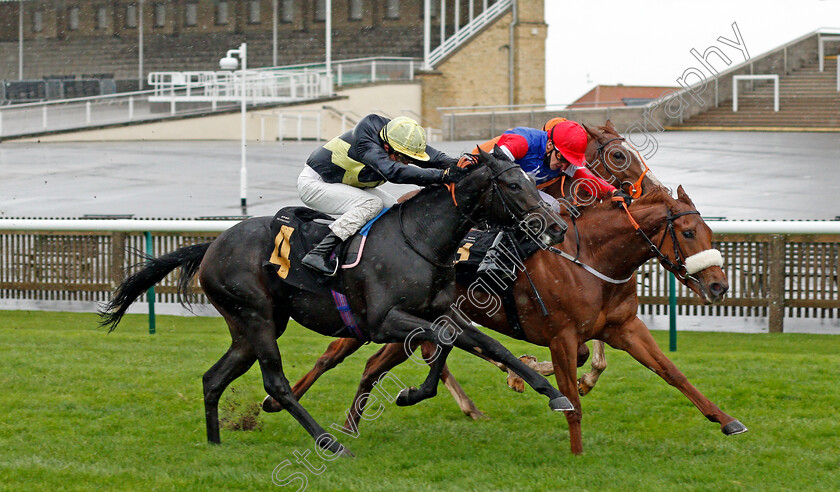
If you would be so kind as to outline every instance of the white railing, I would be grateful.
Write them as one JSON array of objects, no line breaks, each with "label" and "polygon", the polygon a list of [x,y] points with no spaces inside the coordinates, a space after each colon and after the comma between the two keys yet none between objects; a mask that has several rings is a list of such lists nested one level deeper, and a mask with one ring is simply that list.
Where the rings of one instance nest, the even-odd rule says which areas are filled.
[{"label": "white railing", "polygon": [[[31,231],[126,232],[222,232],[236,224],[240,220],[173,220],[123,219],[12,219],[0,219],[0,231]],[[754,234],[840,234],[840,221],[810,220],[766,220],[724,221],[710,220],[706,223],[715,233]]]},{"label": "white railing", "polygon": [[774,82],[774,111],[779,113],[779,76],[775,74],[762,74],[760,75],[737,75],[733,76],[733,103],[732,107],[734,112],[738,112],[738,82],[742,80],[770,80]]},{"label": "white railing", "polygon": [[326,71],[285,71],[249,70],[244,72],[153,72],[148,75],[148,84],[154,87],[153,93],[149,98],[149,102],[208,102],[214,105],[220,102],[236,102],[242,100],[242,91],[244,86],[246,100],[252,104],[293,102],[326,97],[332,94],[330,79]]},{"label": "white railing", "polygon": [[[415,58],[401,57],[368,57],[335,61],[331,62],[333,77],[336,87],[352,84],[366,83],[396,80],[413,80],[415,71],[420,67],[421,61]],[[265,70],[283,70],[322,71],[326,69],[324,63],[309,63],[281,67]]]},{"label": "white railing", "polygon": [[[202,113],[215,110],[236,108],[241,96],[238,72],[159,72],[160,75],[149,74],[149,83],[154,82],[154,90],[80,98],[44,101],[0,106],[0,139],[45,133],[80,130],[88,128]],[[323,63],[249,70],[247,74],[247,92],[249,103],[296,101],[306,97],[321,97],[330,92]],[[412,80],[421,63],[418,59],[397,57],[380,57],[335,61],[333,79],[337,74],[340,80],[337,86],[391,80]],[[191,100],[195,103],[179,107],[177,103]],[[169,102],[169,106],[149,103],[151,97],[153,103]]]},{"label": "white railing", "polygon": [[[442,29],[441,32],[441,44],[433,50],[431,50],[425,60],[426,67],[435,67],[437,63],[456,50],[466,41],[481,30],[484,26],[493,21],[513,5],[513,0],[499,0],[488,6],[484,2],[484,10],[478,15],[473,18],[464,26],[459,26],[460,22],[459,17],[460,3],[456,2],[454,25],[455,29],[455,34],[444,40],[445,12],[442,8],[446,5],[442,3],[441,20]],[[473,11],[472,5],[472,0],[470,0],[470,12]]]},{"label": "white railing", "polygon": [[[152,91],[134,92],[79,98],[10,105],[0,107],[0,138],[33,134],[84,129],[94,127],[161,118],[160,114],[152,113],[147,100]],[[186,114],[195,110],[181,112]]]}]

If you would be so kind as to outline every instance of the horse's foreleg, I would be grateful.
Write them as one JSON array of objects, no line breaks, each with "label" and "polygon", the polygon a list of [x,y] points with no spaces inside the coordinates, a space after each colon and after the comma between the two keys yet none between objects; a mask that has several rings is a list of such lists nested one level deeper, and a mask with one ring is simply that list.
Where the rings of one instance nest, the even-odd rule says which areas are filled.
[{"label": "horse's foreleg", "polygon": [[371,333],[374,342],[380,343],[387,342],[404,341],[403,347],[407,359],[417,346],[410,342],[434,341],[437,345],[436,350],[432,360],[425,359],[430,368],[429,374],[419,388],[410,387],[401,391],[396,400],[397,406],[409,406],[436,395],[438,381],[440,377],[448,355],[452,348],[452,343],[441,343],[452,340],[455,335],[454,330],[448,326],[436,326],[432,323],[409,313],[394,308],[389,311],[378,330]]},{"label": "horse's foreleg", "polygon": [[520,375],[526,383],[539,393],[550,398],[550,407],[556,411],[569,411],[574,409],[568,398],[562,393],[556,389],[542,376],[514,356],[499,342],[469,325],[466,325],[454,341],[456,346],[471,353],[478,353],[499,363],[503,364]]},{"label": "horse's foreleg", "polygon": [[578,381],[578,391],[581,396],[585,396],[592,389],[607,366],[604,349],[604,342],[600,340],[593,340],[592,359],[590,372],[584,374]]},{"label": "horse's foreleg", "polygon": [[[341,338],[331,342],[325,352],[318,359],[313,368],[296,383],[292,389],[295,397],[299,400],[321,375],[343,362],[344,359],[359,349],[363,345],[359,340],[352,338]],[[275,399],[267,395],[262,404],[263,411],[270,413],[282,411],[283,407]]]},{"label": "horse's foreleg", "polygon": [[579,343],[574,335],[574,330],[557,330],[558,336],[552,339],[549,344],[551,353],[555,377],[560,391],[568,397],[574,409],[565,413],[569,427],[569,432],[571,452],[579,455],[583,450],[581,426],[582,413],[579,396],[576,391],[577,382],[576,380]]},{"label": "horse's foreleg", "polygon": [[[441,380],[452,395],[462,412],[467,416],[475,420],[487,417],[479,410],[471,399],[466,394],[455,378],[449,370],[447,365],[444,365],[441,376]],[[436,345],[430,342],[422,342],[421,347],[423,358],[427,360],[431,358],[435,350]]]},{"label": "horse's foreleg", "polygon": [[243,338],[238,338],[233,342],[228,350],[217,363],[212,366],[203,376],[204,398],[207,434],[208,442],[216,444],[220,443],[220,435],[218,413],[218,404],[222,394],[229,384],[247,371],[256,360],[256,355],[247,340]]},{"label": "horse's foreleg", "polygon": [[652,370],[670,384],[678,389],[711,421],[720,423],[722,432],[728,435],[746,432],[747,428],[737,420],[723,412],[690,383],[687,379],[667,357],[663,354],[643,322],[637,317],[618,327],[612,327],[604,330],[604,340],[613,347],[626,351],[644,366]]}]

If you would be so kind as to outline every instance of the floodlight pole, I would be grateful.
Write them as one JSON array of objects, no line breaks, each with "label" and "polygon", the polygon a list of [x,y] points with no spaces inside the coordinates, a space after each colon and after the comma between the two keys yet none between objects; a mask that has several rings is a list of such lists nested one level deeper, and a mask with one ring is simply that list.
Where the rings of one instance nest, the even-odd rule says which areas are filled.
[{"label": "floodlight pole", "polygon": [[[242,215],[247,215],[247,176],[246,153],[247,144],[246,133],[246,115],[247,93],[246,88],[247,52],[247,43],[242,43],[238,49],[234,49],[228,50],[225,58],[220,61],[220,66],[224,69],[228,68],[225,63],[227,60],[231,59],[233,55],[237,55],[241,61],[241,156],[240,179],[240,203]],[[231,60],[232,64],[232,69],[236,67],[235,60]]]}]

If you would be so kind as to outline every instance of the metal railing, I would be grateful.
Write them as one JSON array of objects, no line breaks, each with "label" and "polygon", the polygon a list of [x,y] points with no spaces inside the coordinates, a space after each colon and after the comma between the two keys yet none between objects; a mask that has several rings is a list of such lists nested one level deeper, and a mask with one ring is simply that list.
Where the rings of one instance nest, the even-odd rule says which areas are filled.
[{"label": "metal railing", "polygon": [[[160,119],[236,108],[241,98],[241,72],[160,72],[149,74],[148,81],[155,86],[153,90],[80,98],[44,101],[0,106],[0,139]],[[323,64],[308,64],[248,70],[246,76],[246,88],[249,104],[296,101],[322,97],[331,94],[332,89]],[[422,63],[416,59],[396,57],[380,57],[344,60],[333,62],[333,83],[338,76],[338,86],[362,83],[399,80],[413,80],[415,71]],[[191,103],[179,105],[179,101]]]},{"label": "metal railing", "polygon": [[[36,303],[35,309],[60,309],[74,302],[90,311],[108,299],[130,265],[142,263],[144,253],[159,255],[187,245],[211,240],[238,221],[232,220],[80,220],[0,219],[0,309],[17,309],[24,302]],[[771,332],[783,331],[784,318],[840,318],[840,293],[838,289],[838,266],[840,258],[840,221],[711,221],[707,224],[714,230],[714,247],[721,251],[731,290],[722,304],[707,306],[684,286],[678,285],[676,294],[678,314],[766,318]],[[669,301],[668,274],[657,261],[649,261],[638,270],[637,279],[641,313],[656,314],[665,310]],[[178,273],[172,273],[156,288],[154,301],[175,307]],[[198,304],[207,302],[196,285]]]},{"label": "metal railing", "polygon": [[[509,9],[513,3],[513,0],[496,0],[493,4],[488,6],[487,1],[483,2],[483,9],[481,13],[470,19],[466,25],[460,27],[460,4],[456,2],[454,14],[454,35],[445,39],[445,3],[441,3],[441,44],[436,48],[430,51],[425,61],[427,67],[433,67],[457,49],[466,41]],[[473,0],[470,0],[469,5],[470,16],[473,11]]]},{"label": "metal railing", "polygon": [[242,100],[243,86],[247,101],[252,104],[283,103],[315,99],[332,95],[332,89],[329,75],[324,71],[286,71],[248,70],[243,74],[241,70],[233,72],[220,71],[216,72],[153,72],[148,75],[148,82],[154,89],[148,99],[150,103],[159,102],[209,102],[214,109],[219,102],[237,102]]}]

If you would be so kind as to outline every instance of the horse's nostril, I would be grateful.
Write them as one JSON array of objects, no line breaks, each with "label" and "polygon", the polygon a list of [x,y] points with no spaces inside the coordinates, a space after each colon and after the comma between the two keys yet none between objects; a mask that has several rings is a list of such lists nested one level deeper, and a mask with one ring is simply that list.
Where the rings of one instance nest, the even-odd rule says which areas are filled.
[{"label": "horse's nostril", "polygon": [[710,285],[710,291],[713,295],[717,296],[721,295],[726,292],[727,289],[721,283],[715,282]]}]

